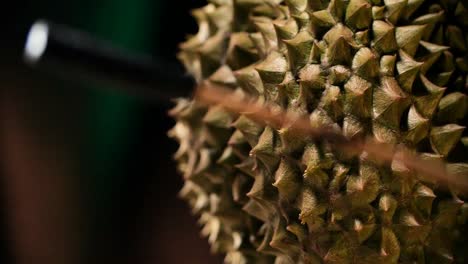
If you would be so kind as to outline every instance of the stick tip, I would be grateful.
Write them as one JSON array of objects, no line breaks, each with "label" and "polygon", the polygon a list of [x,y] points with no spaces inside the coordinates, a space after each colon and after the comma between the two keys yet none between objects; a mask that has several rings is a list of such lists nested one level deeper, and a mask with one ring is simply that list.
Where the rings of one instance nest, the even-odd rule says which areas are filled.
[{"label": "stick tip", "polygon": [[31,27],[27,36],[25,45],[24,50],[24,59],[26,63],[33,64],[37,63],[45,53],[47,47],[49,35],[49,26],[47,22],[43,20],[37,20]]}]

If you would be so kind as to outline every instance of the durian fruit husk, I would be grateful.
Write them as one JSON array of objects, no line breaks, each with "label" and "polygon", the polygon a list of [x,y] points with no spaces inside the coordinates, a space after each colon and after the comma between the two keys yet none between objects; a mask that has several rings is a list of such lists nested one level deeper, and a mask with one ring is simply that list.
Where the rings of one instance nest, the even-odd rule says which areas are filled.
[{"label": "durian fruit husk", "polygon": [[[211,83],[230,89],[240,97],[252,98],[260,103],[267,103],[285,111],[310,116],[311,127],[331,127],[350,139],[370,137],[379,142],[403,146],[425,160],[444,162],[447,172],[468,178],[468,114],[467,84],[468,6],[464,1],[448,0],[210,0],[207,6],[194,10],[193,14],[199,25],[199,32],[181,44],[179,58],[199,83]],[[327,142],[297,135],[291,127],[276,128],[268,124],[261,124],[249,118],[249,112],[231,113],[219,105],[207,106],[193,99],[181,98],[170,113],[178,122],[168,134],[181,144],[174,156],[185,183],[180,193],[200,219],[203,235],[207,236],[213,252],[225,254],[227,263],[467,263],[467,196],[455,185],[443,186],[440,181],[412,170],[396,159],[390,164],[375,163],[364,151],[355,157],[337,149]]]}]

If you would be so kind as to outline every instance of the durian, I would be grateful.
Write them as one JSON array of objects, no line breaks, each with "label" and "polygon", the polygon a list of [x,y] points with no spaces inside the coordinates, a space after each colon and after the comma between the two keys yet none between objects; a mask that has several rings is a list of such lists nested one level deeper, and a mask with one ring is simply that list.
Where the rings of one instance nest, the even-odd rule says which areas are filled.
[{"label": "durian", "polygon": [[[370,137],[379,142],[404,146],[426,160],[443,161],[447,171],[468,178],[468,76],[468,4],[460,0],[211,0],[208,5],[192,11],[199,25],[199,32],[181,45],[180,60],[199,83],[210,83],[230,89],[240,97],[248,97],[289,112],[310,116],[310,125],[314,127],[332,127],[350,139]],[[407,167],[396,158],[390,165],[373,161],[365,151],[356,157],[350,157],[327,142],[297,135],[288,125],[279,129],[251,120],[248,112],[232,113],[220,106],[206,106],[195,99],[181,98],[170,114],[178,121],[169,134],[181,144],[174,157],[185,180],[180,194],[200,217],[200,222],[214,252],[225,254],[225,263],[274,263],[278,264],[301,263],[468,263],[467,223],[468,211],[467,196],[454,185],[445,186],[437,179],[431,179]]]}]

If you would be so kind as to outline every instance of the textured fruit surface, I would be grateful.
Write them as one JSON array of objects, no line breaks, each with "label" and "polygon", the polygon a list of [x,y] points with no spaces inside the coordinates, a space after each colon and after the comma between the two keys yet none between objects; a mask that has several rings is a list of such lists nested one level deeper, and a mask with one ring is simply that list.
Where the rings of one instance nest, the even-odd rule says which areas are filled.
[{"label": "textured fruit surface", "polygon": [[[465,127],[468,123],[467,73],[468,69],[468,6],[465,1],[445,0],[210,0],[208,6],[192,11],[199,24],[199,32],[182,44],[179,57],[191,74],[200,82],[208,82],[230,88],[240,96],[249,96],[291,112],[310,116],[310,125],[314,127],[332,127],[349,138],[372,137],[378,141],[406,147],[428,160],[443,160],[449,173],[465,177],[468,173],[468,135]],[[446,187],[438,181],[415,172],[396,160],[391,165],[374,162],[364,152],[355,158],[331,147],[329,143],[297,135],[287,126],[279,129],[253,122],[248,113],[232,114],[217,106],[206,107],[192,99],[179,99],[177,105],[171,112],[178,122],[168,134],[180,142],[180,147],[175,156],[186,182],[180,194],[200,217],[200,222],[214,252],[226,254],[226,263],[468,263],[467,223],[468,213],[467,197],[455,186]]]}]

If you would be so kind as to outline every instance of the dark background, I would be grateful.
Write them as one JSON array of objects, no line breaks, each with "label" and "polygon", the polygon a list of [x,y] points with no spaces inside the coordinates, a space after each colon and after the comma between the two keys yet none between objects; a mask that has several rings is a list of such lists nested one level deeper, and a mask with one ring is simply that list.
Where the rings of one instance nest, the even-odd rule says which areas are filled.
[{"label": "dark background", "polygon": [[196,32],[196,25],[190,14],[190,9],[204,5],[206,1],[104,0],[32,1],[5,2],[0,9],[1,34],[0,41],[0,257],[0,263],[222,263],[221,256],[210,256],[208,244],[199,234],[199,227],[186,204],[176,197],[182,185],[182,179],[176,172],[172,156],[178,145],[165,135],[174,122],[166,115],[171,106],[152,103],[91,84],[57,77],[52,73],[25,67],[21,62],[21,51],[28,28],[36,18],[45,18],[84,30],[131,51],[145,52],[168,60],[175,60],[178,44],[184,40],[186,34]]}]

